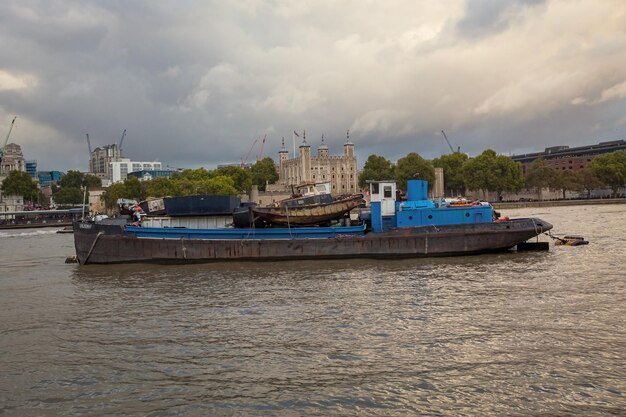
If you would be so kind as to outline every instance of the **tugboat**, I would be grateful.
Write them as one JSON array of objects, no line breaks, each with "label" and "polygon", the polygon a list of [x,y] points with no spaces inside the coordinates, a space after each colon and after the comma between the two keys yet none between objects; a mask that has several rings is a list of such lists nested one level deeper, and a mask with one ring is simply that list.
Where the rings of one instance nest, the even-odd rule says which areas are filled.
[{"label": "tugboat", "polygon": [[254,204],[244,205],[234,212],[234,226],[245,228],[253,224],[257,227],[272,226],[284,226],[293,227],[323,225],[329,225],[333,221],[342,218],[353,209],[359,206],[363,199],[363,194],[356,194],[344,195],[335,197],[330,193],[331,186],[330,182],[315,183],[308,182],[298,186],[292,193],[292,197],[268,207],[260,207]]}]

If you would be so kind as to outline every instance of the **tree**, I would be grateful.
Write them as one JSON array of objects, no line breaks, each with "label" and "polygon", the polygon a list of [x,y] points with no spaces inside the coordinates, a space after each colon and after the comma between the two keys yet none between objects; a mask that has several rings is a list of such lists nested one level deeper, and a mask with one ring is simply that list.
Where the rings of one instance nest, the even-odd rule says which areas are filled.
[{"label": "tree", "polygon": [[32,179],[28,173],[20,171],[11,171],[7,177],[2,181],[2,191],[7,195],[15,195],[22,196],[25,201],[33,202],[37,201],[39,191],[36,182]]},{"label": "tree", "polygon": [[158,177],[146,182],[146,195],[149,197],[159,197],[172,196],[177,195],[176,185],[173,180],[168,178],[162,177]]},{"label": "tree", "polygon": [[398,160],[395,169],[395,179],[400,189],[407,190],[407,181],[410,179],[419,179],[428,181],[429,184],[433,185],[435,178],[434,169],[431,163],[422,158],[421,156],[413,152]]},{"label": "tree", "polygon": [[588,168],[584,168],[576,173],[577,178],[581,188],[587,192],[587,198],[590,198],[592,190],[603,186],[603,184]]},{"label": "tree", "polygon": [[130,196],[125,198],[133,198],[139,200],[143,200],[147,197],[145,191],[145,186],[138,178],[134,176],[129,176],[124,182],[126,190],[126,194]]},{"label": "tree", "polygon": [[83,203],[84,196],[84,192],[80,188],[72,187],[63,187],[58,190],[54,195],[54,203],[61,205],[74,205]]},{"label": "tree", "polygon": [[202,167],[198,169],[186,169],[180,172],[175,172],[172,177],[172,180],[176,181],[177,180],[187,179],[192,181],[203,180],[211,178],[211,173]]},{"label": "tree", "polygon": [[391,180],[395,177],[393,164],[384,157],[372,154],[368,158],[359,176],[358,186],[362,189],[367,188],[367,181],[374,181]]},{"label": "tree", "polygon": [[211,177],[227,176],[233,178],[234,185],[238,192],[243,193],[247,193],[251,190],[252,182],[252,175],[250,171],[241,167],[237,166],[227,166],[225,167],[218,168],[215,170],[211,171]]},{"label": "tree", "polygon": [[500,199],[504,191],[516,192],[520,190],[523,184],[523,179],[521,171],[521,165],[505,155],[497,155],[492,149],[487,149],[480,155],[467,161],[463,164],[462,171],[465,184],[467,188],[477,190],[482,190],[483,194],[487,191],[493,191],[497,193],[497,198]]},{"label": "tree", "polygon": [[271,184],[275,183],[278,179],[278,174],[276,170],[276,165],[271,157],[266,157],[256,162],[250,169],[250,173],[252,178],[252,184],[257,185],[260,191],[265,191],[266,184]]},{"label": "tree", "polygon": [[617,197],[619,188],[626,184],[626,151],[617,151],[610,153],[597,156],[593,159],[589,165],[589,170],[601,181],[612,189],[613,197]]},{"label": "tree", "polygon": [[100,187],[102,184],[101,179],[93,175],[88,174],[84,174],[78,171],[70,170],[65,174],[59,182],[59,186],[62,188],[65,187],[80,188],[85,186],[90,187]]},{"label": "tree", "polygon": [[122,198],[129,199],[141,200],[141,186],[137,187],[139,180],[135,177],[130,177],[124,181],[115,183],[108,187],[102,198],[104,201],[107,208],[110,209],[116,208],[117,200]]},{"label": "tree", "polygon": [[563,171],[555,171],[556,176],[555,187],[562,190],[562,198],[565,199],[567,191],[581,191],[582,189],[579,179],[578,175],[570,170]]},{"label": "tree", "polygon": [[495,184],[495,172],[494,167],[497,154],[492,149],[487,149],[480,155],[465,162],[462,167],[462,174],[466,188],[474,190],[482,190],[484,196],[487,190],[493,189],[493,184]]},{"label": "tree", "polygon": [[541,189],[546,188],[558,188],[559,186],[556,170],[549,166],[545,159],[540,157],[535,159],[529,168],[526,177],[526,185],[536,190],[539,199],[541,199]]},{"label": "tree", "polygon": [[465,153],[457,152],[444,155],[438,158],[435,158],[432,162],[434,167],[443,168],[445,189],[447,190],[449,195],[465,195],[465,186],[462,168],[464,163],[470,158]]}]

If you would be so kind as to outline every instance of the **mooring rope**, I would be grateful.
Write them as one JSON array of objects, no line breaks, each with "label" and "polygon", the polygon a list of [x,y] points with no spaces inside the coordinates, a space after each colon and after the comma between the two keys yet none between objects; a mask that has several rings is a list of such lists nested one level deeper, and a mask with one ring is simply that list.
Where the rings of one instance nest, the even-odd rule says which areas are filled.
[{"label": "mooring rope", "polygon": [[290,222],[289,215],[289,207],[286,205],[285,205],[287,221],[288,228],[289,234],[291,239],[293,239],[293,236],[291,232]]},{"label": "mooring rope", "polygon": [[99,231],[97,235],[93,242],[83,263],[83,264],[87,264],[87,262],[91,255],[100,236],[104,234],[104,232],[103,231]]}]

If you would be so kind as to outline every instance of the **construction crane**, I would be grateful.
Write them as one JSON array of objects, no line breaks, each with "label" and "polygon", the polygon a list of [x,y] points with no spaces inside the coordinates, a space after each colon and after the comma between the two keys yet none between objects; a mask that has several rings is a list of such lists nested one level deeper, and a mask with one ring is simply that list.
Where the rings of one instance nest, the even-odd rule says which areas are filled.
[{"label": "construction crane", "polygon": [[89,134],[87,132],[86,134],[86,138],[88,146],[89,156],[91,159],[92,149],[90,142]]},{"label": "construction crane", "polygon": [[244,167],[252,151],[258,140],[258,138],[254,140],[249,150],[244,157],[241,158],[240,167]]},{"label": "construction crane", "polygon": [[267,135],[264,135],[261,146],[256,158],[257,162],[261,160],[265,143]]},{"label": "construction crane", "polygon": [[5,149],[8,143],[9,138],[15,122],[17,116],[14,116],[14,117],[11,123],[7,134],[4,142],[2,148],[0,148],[0,162],[2,162],[5,153]]},{"label": "construction crane", "polygon": [[120,139],[119,142],[118,146],[120,154],[121,156],[122,146],[123,142],[126,135],[126,129],[124,129]]},{"label": "construction crane", "polygon": [[457,151],[454,150],[447,137],[447,136],[443,130],[441,130],[442,133],[444,138],[452,153],[459,152],[460,152],[460,147],[461,146],[457,147]]}]

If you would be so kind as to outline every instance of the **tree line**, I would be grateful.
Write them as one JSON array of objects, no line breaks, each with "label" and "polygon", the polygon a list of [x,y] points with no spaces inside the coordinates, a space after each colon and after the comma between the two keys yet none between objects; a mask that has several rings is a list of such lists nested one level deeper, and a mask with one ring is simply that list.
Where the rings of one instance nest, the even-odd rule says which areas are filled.
[{"label": "tree line", "polygon": [[[200,194],[225,195],[233,195],[250,192],[252,185],[257,185],[260,191],[264,191],[266,184],[276,182],[278,178],[273,159],[267,157],[258,161],[249,168],[234,166],[221,167],[213,170],[200,169],[189,169],[174,173],[170,178],[160,177],[145,181],[141,181],[136,177],[129,177],[124,181],[113,184],[106,189],[103,197],[105,204],[108,208],[115,207],[116,201],[121,198],[143,200],[150,197],[181,196]],[[58,184],[52,185],[52,195],[56,204],[60,206],[70,206],[83,203],[85,187],[90,188],[102,186],[101,179],[93,175],[70,170],[62,178]],[[2,183],[2,191],[8,195],[22,195],[25,202],[40,203],[40,191],[36,182],[26,172],[12,171]]]},{"label": "tree line", "polygon": [[116,201],[121,198],[144,200],[150,197],[183,196],[203,194],[208,195],[233,195],[249,193],[253,185],[257,186],[260,191],[264,191],[267,184],[275,183],[278,178],[273,158],[267,157],[258,161],[249,168],[234,166],[219,167],[213,170],[206,170],[205,168],[189,169],[174,173],[170,178],[159,177],[146,181],[140,181],[135,177],[129,177],[125,181],[114,184],[107,188],[103,198],[107,208],[115,207]]},{"label": "tree line", "polygon": [[[534,161],[527,171],[526,176],[522,175],[521,164],[504,155],[499,155],[490,148],[473,158],[459,152],[443,155],[432,160],[427,160],[413,152],[400,159],[394,164],[383,156],[369,155],[359,176],[359,186],[365,190],[368,180],[396,180],[400,189],[405,189],[408,179],[423,179],[432,184],[435,178],[434,167],[443,168],[446,195],[464,195],[467,190],[478,190],[484,192],[495,192],[499,200],[505,192],[518,192],[524,188],[537,190],[538,194],[543,187],[562,191],[564,198],[567,191],[585,191],[589,197],[593,189],[606,186],[611,188],[613,195],[617,197],[618,189],[626,183],[626,152],[620,151],[596,156],[586,168],[576,172],[569,170],[555,170],[542,157]],[[173,174],[171,178],[160,177],[147,181],[132,177],[108,187],[104,195],[106,207],[114,207],[118,198],[125,198],[143,200],[150,197],[177,196],[200,194],[231,195],[248,193],[253,185],[257,185],[260,191],[264,191],[266,184],[276,183],[278,177],[273,159],[267,156],[249,168],[230,166],[209,170],[202,168],[184,170]],[[101,180],[95,176],[70,170],[52,189],[53,200],[60,206],[83,203],[84,189],[101,186]],[[4,195],[22,195],[25,202],[40,203],[40,192],[36,182],[26,172],[12,171],[1,184]]]},{"label": "tree line", "polygon": [[406,181],[411,178],[425,180],[432,184],[434,180],[434,167],[443,168],[446,195],[464,195],[468,189],[485,192],[494,192],[500,200],[504,192],[516,193],[524,189],[533,189],[539,194],[542,188],[562,190],[564,199],[567,191],[586,191],[589,197],[592,190],[606,185],[611,188],[614,196],[617,196],[618,189],[626,183],[626,152],[620,151],[596,156],[586,168],[576,172],[569,170],[559,170],[552,168],[544,159],[539,158],[531,164],[525,177],[522,173],[521,164],[504,155],[499,155],[491,149],[487,149],[479,155],[473,158],[459,152],[443,155],[430,161],[426,160],[416,153],[410,153],[393,164],[390,160],[378,155],[369,155],[359,176],[359,186],[363,189],[367,187],[367,181],[395,180],[401,189],[406,189]]}]

